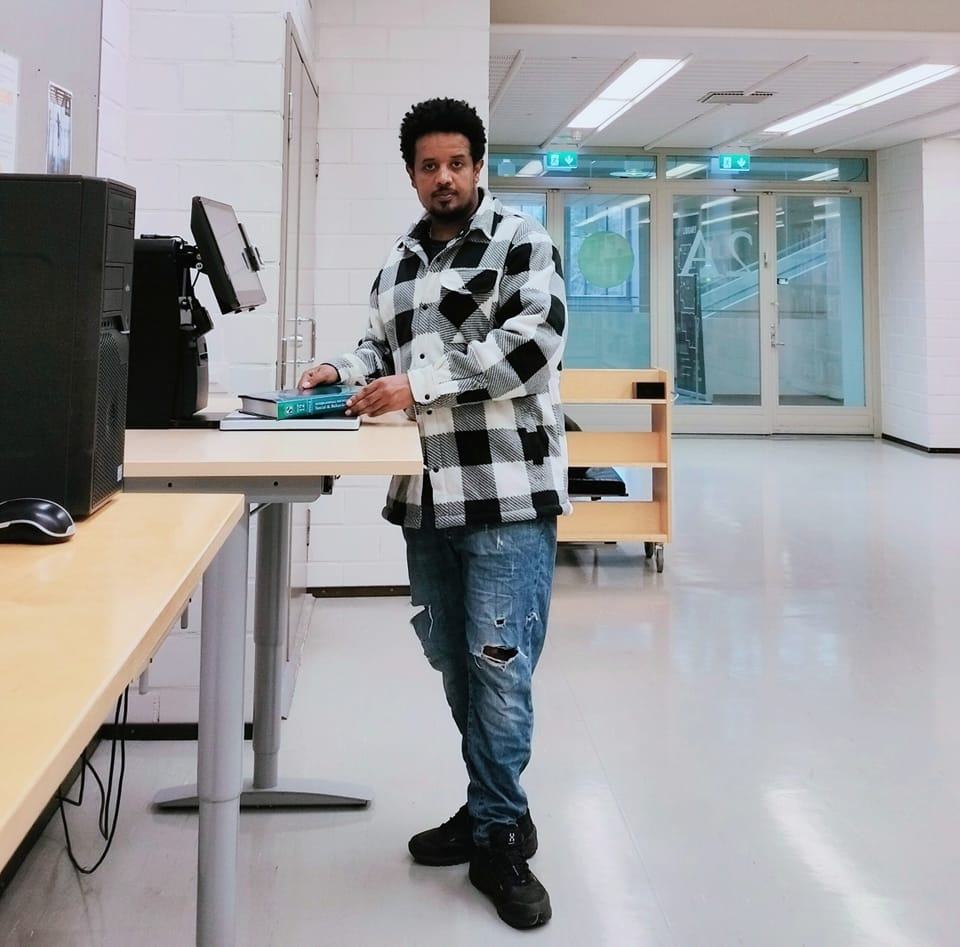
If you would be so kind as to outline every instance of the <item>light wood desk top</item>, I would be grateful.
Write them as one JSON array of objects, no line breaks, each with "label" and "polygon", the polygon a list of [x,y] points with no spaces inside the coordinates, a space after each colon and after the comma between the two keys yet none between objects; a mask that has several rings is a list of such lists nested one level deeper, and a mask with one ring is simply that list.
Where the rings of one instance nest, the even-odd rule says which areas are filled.
[{"label": "light wood desk top", "polygon": [[0,545],[0,749],[0,866],[6,863],[104,720],[123,688],[141,671],[184,606],[203,573],[246,510],[242,497],[230,495],[122,494],[77,527],[76,534],[68,543],[48,546]]},{"label": "light wood desk top", "polygon": [[365,421],[357,431],[221,431],[214,429],[131,430],[126,431],[124,473],[127,478],[177,477],[291,477],[336,475],[420,474],[424,468],[417,426],[399,413]]}]

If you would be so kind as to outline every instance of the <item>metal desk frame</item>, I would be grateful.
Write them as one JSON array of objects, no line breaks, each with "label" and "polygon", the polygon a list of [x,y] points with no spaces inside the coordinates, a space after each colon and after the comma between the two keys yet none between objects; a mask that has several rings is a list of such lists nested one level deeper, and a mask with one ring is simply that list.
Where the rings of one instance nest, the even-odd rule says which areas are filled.
[{"label": "metal desk frame", "polygon": [[[373,799],[372,789],[360,785],[316,779],[284,780],[279,777],[279,763],[284,636],[288,615],[287,606],[292,502],[308,503],[332,492],[334,476],[275,477],[126,477],[126,492],[155,493],[243,493],[249,508],[260,503],[256,565],[254,630],[255,654],[253,723],[254,777],[244,781],[239,805],[243,808],[309,807],[366,807]],[[159,791],[153,800],[159,809],[196,809],[203,799],[203,776],[198,766],[199,795],[195,783]],[[222,585],[205,584],[202,609],[202,629],[208,628],[208,601],[224,594]],[[203,675],[204,634],[201,630],[201,679]],[[203,749],[203,705],[201,701],[201,754]],[[247,559],[242,572],[246,583]],[[246,614],[239,620],[245,629]],[[242,601],[246,603],[246,584]]]}]

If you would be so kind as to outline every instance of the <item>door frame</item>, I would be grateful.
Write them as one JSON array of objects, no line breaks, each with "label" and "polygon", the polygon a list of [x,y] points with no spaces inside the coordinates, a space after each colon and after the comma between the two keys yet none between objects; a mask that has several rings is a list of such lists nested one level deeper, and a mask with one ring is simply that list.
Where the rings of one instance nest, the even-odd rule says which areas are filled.
[{"label": "door frame", "polygon": [[[778,408],[777,424],[763,398],[760,406],[714,406],[676,405],[673,414],[674,430],[679,433],[768,434],[779,428],[795,433],[880,434],[880,370],[876,204],[877,157],[871,152],[816,152],[817,157],[857,157],[867,161],[867,182],[737,182],[712,180],[668,180],[665,176],[666,155],[702,154],[702,149],[656,149],[650,153],[620,148],[595,148],[588,151],[602,153],[657,155],[657,178],[629,180],[570,178],[559,182],[553,179],[491,177],[489,186],[492,191],[544,192],[547,196],[547,228],[562,254],[564,247],[562,192],[569,190],[637,195],[645,192],[651,196],[651,362],[667,369],[673,377],[675,366],[675,339],[672,208],[676,194],[700,194],[707,196],[756,193],[774,203],[777,194],[802,194],[822,196],[855,196],[861,199],[863,271],[865,408],[838,408],[818,412],[808,407]],[[496,153],[529,152],[529,148],[491,146]],[[774,149],[757,154],[792,155],[809,153]]]},{"label": "door frame", "polygon": [[[302,162],[299,148],[296,154],[292,154],[290,126],[298,116],[298,111],[291,111],[294,93],[293,82],[295,74],[299,79],[299,73],[294,71],[295,57],[299,57],[309,81],[319,98],[319,89],[306,48],[292,14],[286,14],[283,106],[283,142],[281,191],[282,195],[280,230],[280,253],[278,274],[277,353],[276,384],[279,389],[284,383],[283,339],[287,334],[287,304],[291,295],[295,301],[297,297],[296,285],[289,287],[287,278],[290,249],[289,242],[290,213],[296,214],[296,233],[302,232],[299,222],[300,209],[299,186],[296,193],[297,200],[292,203],[290,189],[296,174],[298,183]],[[295,313],[294,335],[299,337],[299,313]]]},{"label": "door frame", "polygon": [[[709,197],[757,195],[759,214],[759,260],[766,253],[767,264],[759,267],[761,405],[751,406],[676,405],[673,414],[675,432],[706,434],[876,434],[880,428],[878,394],[879,355],[877,351],[878,319],[876,300],[876,247],[872,184],[838,184],[789,182],[779,185],[754,182],[741,184],[700,180],[687,182],[672,182],[663,188],[665,209],[657,218],[657,242],[662,247],[673,247],[673,209],[675,196],[690,195]],[[769,343],[772,304],[777,301],[776,199],[780,195],[831,197],[847,196],[860,198],[862,254],[865,407],[836,407],[823,410],[805,406],[780,406],[777,352]],[[675,366],[674,305],[673,254],[660,271],[659,313],[660,363]]]},{"label": "door frame", "polygon": [[[770,331],[769,323],[763,330],[761,345],[765,348],[768,367],[766,373],[770,388],[763,403],[769,407],[770,433],[802,434],[819,433],[873,434],[875,430],[874,407],[872,401],[874,393],[874,377],[870,362],[870,355],[873,351],[872,326],[867,314],[869,310],[868,291],[866,234],[869,226],[867,203],[863,194],[852,192],[842,193],[821,191],[802,196],[858,199],[860,208],[863,345],[864,394],[865,402],[863,406],[834,406],[819,408],[812,406],[784,406],[779,403],[780,392],[779,359],[777,351],[768,344]],[[795,191],[780,191],[767,196],[766,218],[761,208],[761,240],[765,221],[770,244],[768,260],[773,261],[768,278],[768,302],[779,302],[775,225],[777,198],[784,196],[797,196]],[[779,305],[767,308],[773,310],[768,321],[779,320]]]}]

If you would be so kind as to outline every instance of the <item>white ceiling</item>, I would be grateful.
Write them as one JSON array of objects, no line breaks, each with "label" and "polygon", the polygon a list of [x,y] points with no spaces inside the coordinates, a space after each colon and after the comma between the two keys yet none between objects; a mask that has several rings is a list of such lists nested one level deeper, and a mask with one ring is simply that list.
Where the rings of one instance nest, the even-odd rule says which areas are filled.
[{"label": "white ceiling", "polygon": [[[960,65],[960,35],[853,36],[849,34],[715,35],[627,30],[613,31],[495,25],[491,34],[490,96],[497,104],[491,116],[491,141],[499,145],[540,146],[550,140],[569,142],[565,123],[634,57],[689,58],[685,68],[604,131],[593,135],[583,144],[609,147],[710,148],[739,142],[778,149],[835,148],[873,150],[920,138],[960,135],[960,75],[796,135],[768,141],[759,133],[771,124],[863,86],[898,69],[924,61]],[[698,100],[711,91],[769,91],[775,94],[758,105],[704,105]]]}]

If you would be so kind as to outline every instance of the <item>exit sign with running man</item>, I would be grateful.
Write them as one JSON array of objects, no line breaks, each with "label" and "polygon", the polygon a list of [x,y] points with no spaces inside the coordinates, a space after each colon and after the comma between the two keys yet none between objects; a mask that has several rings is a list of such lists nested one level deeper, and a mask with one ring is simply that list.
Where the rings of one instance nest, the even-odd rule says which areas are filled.
[{"label": "exit sign with running man", "polygon": [[751,159],[749,154],[722,154],[717,156],[719,171],[736,172],[745,172],[750,170]]},{"label": "exit sign with running man", "polygon": [[547,170],[573,170],[578,168],[578,154],[575,152],[554,152],[545,154],[545,162]]}]

